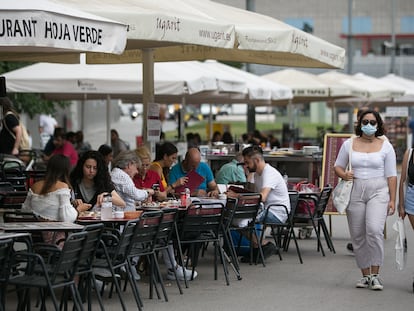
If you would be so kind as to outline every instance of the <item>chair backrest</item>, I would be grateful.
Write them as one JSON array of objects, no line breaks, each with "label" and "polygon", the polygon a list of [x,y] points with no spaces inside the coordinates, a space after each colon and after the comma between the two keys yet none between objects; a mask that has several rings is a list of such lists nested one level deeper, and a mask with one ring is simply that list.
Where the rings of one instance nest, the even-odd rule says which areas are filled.
[{"label": "chair backrest", "polygon": [[26,199],[27,195],[27,191],[23,190],[25,191],[13,191],[1,192],[0,195],[0,208],[9,209],[21,209],[23,204]]},{"label": "chair backrest", "polygon": [[7,282],[10,270],[10,257],[14,242],[13,239],[3,239],[1,240],[0,241],[0,283],[5,282]]},{"label": "chair backrest", "polygon": [[115,265],[126,261],[127,257],[132,246],[135,230],[138,224],[139,219],[134,219],[127,222],[124,226],[124,228],[119,238],[118,244],[116,245],[115,250],[110,252],[110,256],[112,261],[112,264]]},{"label": "chair backrest", "polygon": [[132,249],[130,253],[130,256],[142,255],[151,253],[154,249],[158,236],[159,231],[163,216],[163,211],[148,211],[141,214],[137,228],[135,229],[134,236],[132,242]]},{"label": "chair backrest", "polygon": [[10,182],[13,186],[15,190],[17,190],[22,191],[27,190],[26,185],[26,180],[27,178],[24,172],[25,170],[24,165],[20,162],[16,160],[5,160],[1,165],[1,177],[2,181]]},{"label": "chair backrest", "polygon": [[319,195],[318,199],[316,203],[315,212],[315,217],[323,217],[325,211],[331,195],[333,188],[330,186],[325,186]]},{"label": "chair backrest", "polygon": [[167,246],[171,240],[174,232],[176,221],[178,214],[178,209],[176,208],[164,208],[163,210],[162,208],[163,215],[159,228],[159,230],[156,243],[156,248],[163,247]]},{"label": "chair backrest", "polygon": [[66,239],[58,260],[54,266],[53,273],[50,279],[53,284],[57,279],[59,275],[64,275],[68,280],[72,280],[76,272],[81,259],[83,251],[87,241],[88,232],[84,231],[81,232],[73,233],[69,235]]},{"label": "chair backrest", "polygon": [[259,210],[261,201],[261,193],[241,193],[238,197],[236,203],[234,211],[232,217],[232,221],[247,219],[250,224],[254,224],[256,219],[257,214]]},{"label": "chair backrest", "polygon": [[218,238],[222,225],[223,213],[224,205],[221,203],[195,203],[188,208],[183,220],[181,228],[180,237],[181,242],[197,237],[194,241],[203,239],[200,237],[200,233],[205,234],[206,239],[213,238]]},{"label": "chair backrest", "polygon": [[80,272],[90,270],[94,261],[97,249],[98,249],[100,241],[103,232],[104,226],[102,222],[97,224],[91,224],[84,227],[83,231],[87,232],[87,241],[84,248],[79,265]]}]

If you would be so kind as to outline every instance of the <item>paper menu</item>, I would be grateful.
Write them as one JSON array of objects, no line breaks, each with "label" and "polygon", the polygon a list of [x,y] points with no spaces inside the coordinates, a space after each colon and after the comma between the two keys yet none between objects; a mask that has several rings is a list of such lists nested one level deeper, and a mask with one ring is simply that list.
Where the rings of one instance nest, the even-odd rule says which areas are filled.
[{"label": "paper menu", "polygon": [[200,186],[200,184],[204,181],[204,177],[203,177],[194,170],[191,171],[186,174],[186,177],[188,177],[188,181],[185,185],[181,186],[175,188],[175,192],[178,193],[185,191],[185,188],[189,188],[191,194],[192,193]]}]

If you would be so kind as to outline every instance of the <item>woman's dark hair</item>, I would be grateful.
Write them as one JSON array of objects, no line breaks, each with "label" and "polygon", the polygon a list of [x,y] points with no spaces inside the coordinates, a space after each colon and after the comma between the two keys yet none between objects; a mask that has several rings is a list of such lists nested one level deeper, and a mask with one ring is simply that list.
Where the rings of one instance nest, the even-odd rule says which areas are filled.
[{"label": "woman's dark hair", "polygon": [[112,183],[110,175],[106,164],[102,155],[97,151],[92,150],[86,152],[81,156],[71,174],[70,177],[72,184],[79,184],[83,178],[83,167],[86,160],[90,159],[94,159],[97,164],[97,172],[94,178],[94,185],[97,193],[101,193],[107,191],[108,188],[113,188]]},{"label": "woman's dark hair", "polygon": [[384,126],[382,119],[380,115],[377,111],[373,110],[366,110],[362,112],[357,122],[357,125],[355,129],[355,133],[357,136],[361,136],[363,133],[361,129],[361,124],[364,119],[364,116],[368,114],[372,114],[375,116],[377,123],[377,130],[375,134],[376,137],[385,135],[385,131]]},{"label": "woman's dark hair", "polygon": [[9,111],[13,112],[17,117],[18,115],[16,111],[13,106],[13,102],[7,97],[0,97],[0,105],[2,109],[3,113],[3,118],[8,111]]},{"label": "woman's dark hair", "polygon": [[43,186],[39,194],[44,194],[48,193],[55,183],[59,181],[67,183],[70,188],[71,182],[70,184],[69,175],[71,167],[69,158],[65,156],[60,154],[56,154],[51,157],[48,162],[47,165],[46,173]]},{"label": "woman's dark hair", "polygon": [[106,144],[101,145],[98,149],[98,152],[104,156],[106,156],[110,154],[113,150],[112,147]]},{"label": "woman's dark hair", "polygon": [[175,153],[178,153],[178,150],[176,146],[170,142],[164,142],[159,148],[156,155],[155,160],[155,161],[159,161],[163,159],[164,155],[170,156]]},{"label": "woman's dark hair", "polygon": [[233,138],[230,132],[226,131],[225,131],[222,136],[222,139],[223,143],[228,144],[232,144],[233,142]]}]

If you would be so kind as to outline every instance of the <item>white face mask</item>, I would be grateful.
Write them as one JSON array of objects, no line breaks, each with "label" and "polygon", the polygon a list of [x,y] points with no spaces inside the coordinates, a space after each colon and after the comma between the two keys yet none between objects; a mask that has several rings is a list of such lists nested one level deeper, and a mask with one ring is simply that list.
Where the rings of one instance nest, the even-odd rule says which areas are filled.
[{"label": "white face mask", "polygon": [[372,125],[368,123],[368,124],[361,127],[361,130],[365,135],[370,136],[371,136],[375,134],[377,130],[377,127]]}]

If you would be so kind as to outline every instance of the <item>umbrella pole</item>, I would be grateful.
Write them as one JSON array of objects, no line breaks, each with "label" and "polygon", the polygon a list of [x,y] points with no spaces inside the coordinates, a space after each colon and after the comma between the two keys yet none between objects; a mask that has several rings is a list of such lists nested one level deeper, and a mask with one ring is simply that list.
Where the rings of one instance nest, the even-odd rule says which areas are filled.
[{"label": "umbrella pole", "polygon": [[185,96],[182,96],[182,99],[180,113],[180,121],[178,140],[180,141],[184,141],[185,123],[185,116],[186,104],[186,100]]},{"label": "umbrella pole", "polygon": [[143,120],[142,124],[143,128],[142,129],[143,142],[146,146],[148,142],[148,132],[147,128],[148,124],[148,109],[149,105],[155,102],[154,95],[154,68],[153,49],[142,49],[143,79],[142,96],[143,94]]},{"label": "umbrella pole", "polygon": [[110,144],[110,131],[111,111],[110,106],[111,98],[109,94],[108,93],[106,100],[106,142],[109,146]]}]

